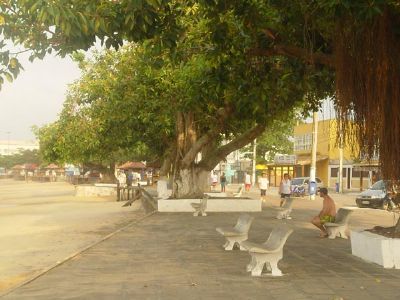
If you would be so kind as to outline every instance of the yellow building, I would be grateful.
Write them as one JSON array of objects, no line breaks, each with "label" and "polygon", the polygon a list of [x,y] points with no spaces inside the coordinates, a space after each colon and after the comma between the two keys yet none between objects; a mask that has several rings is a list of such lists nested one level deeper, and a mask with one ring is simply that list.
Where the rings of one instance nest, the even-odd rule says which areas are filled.
[{"label": "yellow building", "polygon": [[[329,188],[335,188],[338,181],[339,157],[339,148],[337,142],[337,120],[324,120],[318,122],[317,151],[316,176],[322,180],[324,185]],[[306,177],[310,175],[311,155],[313,128],[313,123],[301,123],[294,127],[294,154],[297,155],[297,162],[294,168],[294,175],[297,177]],[[369,171],[360,170],[359,168],[353,168],[355,162],[359,156],[358,151],[356,146],[352,147],[347,144],[343,150],[343,190],[356,189],[360,189],[361,185],[365,187],[369,185],[371,175]]]}]

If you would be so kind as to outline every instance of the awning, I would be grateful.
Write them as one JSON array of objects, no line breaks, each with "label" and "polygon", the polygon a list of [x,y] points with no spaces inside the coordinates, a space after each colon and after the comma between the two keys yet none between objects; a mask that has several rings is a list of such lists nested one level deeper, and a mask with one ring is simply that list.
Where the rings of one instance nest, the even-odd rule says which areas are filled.
[{"label": "awning", "polygon": [[378,162],[369,162],[371,163],[364,162],[360,162],[362,163],[357,163],[353,165],[353,170],[356,171],[372,171],[379,172],[380,170],[380,166]]},{"label": "awning", "polygon": [[122,165],[116,168],[121,169],[146,169],[146,165],[141,162],[127,162]]},{"label": "awning", "polygon": [[[310,165],[311,163],[311,156],[303,157],[305,156],[298,156],[297,159],[297,165]],[[316,161],[318,162],[320,161],[327,160],[329,157],[326,155],[317,155]]]}]

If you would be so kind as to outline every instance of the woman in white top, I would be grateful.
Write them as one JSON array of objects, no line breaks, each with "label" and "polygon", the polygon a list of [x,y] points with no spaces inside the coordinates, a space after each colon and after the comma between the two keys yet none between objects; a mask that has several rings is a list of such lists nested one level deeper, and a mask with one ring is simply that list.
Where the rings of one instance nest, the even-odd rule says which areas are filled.
[{"label": "woman in white top", "polygon": [[258,182],[261,193],[261,200],[264,202],[266,199],[266,192],[268,188],[269,184],[269,183],[266,172],[261,175],[263,176],[258,179]]},{"label": "woman in white top", "polygon": [[281,208],[285,200],[285,198],[287,198],[291,196],[291,182],[287,173],[286,174],[285,172],[284,177],[280,184],[279,192],[281,196],[280,206]]}]

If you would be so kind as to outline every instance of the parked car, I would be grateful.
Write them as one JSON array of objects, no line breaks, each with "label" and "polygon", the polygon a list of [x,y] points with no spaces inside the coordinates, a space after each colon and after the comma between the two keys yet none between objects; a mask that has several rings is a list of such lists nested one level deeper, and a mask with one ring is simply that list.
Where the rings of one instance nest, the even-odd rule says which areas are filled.
[{"label": "parked car", "polygon": [[400,205],[400,193],[394,193],[389,192],[387,187],[389,182],[384,180],[380,180],[375,183],[368,189],[359,194],[356,199],[356,203],[358,207],[363,208],[374,208],[378,209],[391,210]]},{"label": "parked car", "polygon": [[91,170],[87,171],[84,175],[84,178],[99,178],[101,177],[100,173],[101,174],[99,171],[95,170]]},{"label": "parked car", "polygon": [[[291,181],[292,189],[292,193],[296,196],[303,196],[307,194],[308,194],[309,188],[310,177],[296,177],[298,178],[293,178]],[[317,188],[317,192],[322,186],[323,188],[323,183],[317,176],[316,178]]]}]

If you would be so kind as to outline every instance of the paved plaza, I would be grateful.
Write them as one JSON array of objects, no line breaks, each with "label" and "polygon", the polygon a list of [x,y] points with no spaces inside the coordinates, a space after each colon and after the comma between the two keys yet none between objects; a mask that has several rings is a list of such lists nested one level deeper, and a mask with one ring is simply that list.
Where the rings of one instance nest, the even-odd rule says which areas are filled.
[{"label": "paved plaza", "polygon": [[[207,217],[194,217],[188,213],[157,213],[143,218],[142,211],[130,212],[130,216],[137,220],[103,241],[47,272],[38,278],[6,295],[2,299],[399,299],[400,270],[388,270],[374,264],[365,262],[351,255],[350,241],[338,238],[333,240],[319,238],[318,233],[308,222],[311,217],[319,211],[321,200],[299,199],[295,202],[292,220],[282,221],[274,218],[279,199],[276,194],[270,194],[269,200],[261,213],[253,213],[255,220],[250,230],[250,240],[264,242],[273,227],[285,223],[293,227],[294,232],[289,238],[284,250],[284,257],[279,265],[285,276],[272,278],[268,276],[257,278],[251,277],[245,270],[250,257],[246,252],[237,250],[229,252],[222,249],[223,238],[215,232],[215,227],[233,225],[238,217],[239,213],[209,213]],[[392,215],[382,211],[361,210],[353,213],[350,224],[351,228],[372,226],[376,224],[391,225],[393,221]],[[351,196],[337,199],[338,206],[346,205],[353,200]],[[115,230],[122,227],[115,224]]]}]

